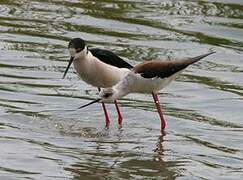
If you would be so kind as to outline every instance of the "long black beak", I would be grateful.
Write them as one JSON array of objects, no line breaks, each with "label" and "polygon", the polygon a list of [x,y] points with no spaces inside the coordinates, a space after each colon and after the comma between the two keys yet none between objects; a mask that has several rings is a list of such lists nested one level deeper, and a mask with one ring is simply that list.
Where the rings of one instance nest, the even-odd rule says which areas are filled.
[{"label": "long black beak", "polygon": [[69,68],[71,65],[74,59],[74,57],[70,57],[70,59],[67,67],[64,73],[63,78],[64,79],[69,69]]},{"label": "long black beak", "polygon": [[102,99],[99,98],[99,99],[94,100],[78,108],[79,109],[86,107],[97,102],[101,101]]}]

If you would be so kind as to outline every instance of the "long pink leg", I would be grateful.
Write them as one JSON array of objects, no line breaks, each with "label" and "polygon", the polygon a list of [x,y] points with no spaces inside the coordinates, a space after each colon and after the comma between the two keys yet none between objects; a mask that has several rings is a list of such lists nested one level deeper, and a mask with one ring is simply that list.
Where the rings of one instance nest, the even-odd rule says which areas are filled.
[{"label": "long pink leg", "polygon": [[161,122],[161,131],[165,129],[166,125],[166,123],[164,119],[160,104],[158,97],[158,95],[152,92],[152,95],[157,108],[157,110],[159,114]]},{"label": "long pink leg", "polygon": [[[109,128],[110,122],[110,121],[108,113],[106,109],[105,103],[103,102],[102,101],[102,106],[104,113],[106,122],[106,126],[105,124],[106,128]],[[98,88],[98,92],[99,91],[102,89]]]},{"label": "long pink leg", "polygon": [[122,120],[123,118],[120,110],[116,100],[114,101],[117,112],[118,116],[118,125],[120,129],[122,126]]}]

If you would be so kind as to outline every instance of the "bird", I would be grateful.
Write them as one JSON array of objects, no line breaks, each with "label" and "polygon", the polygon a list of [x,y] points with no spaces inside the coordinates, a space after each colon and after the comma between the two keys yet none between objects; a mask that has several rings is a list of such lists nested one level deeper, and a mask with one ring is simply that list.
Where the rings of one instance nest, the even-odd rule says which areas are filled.
[{"label": "bird", "polygon": [[[96,48],[89,49],[85,41],[81,38],[74,38],[69,41],[68,48],[70,55],[70,59],[65,71],[63,75],[63,79],[64,79],[72,63],[74,64],[74,67],[77,73],[82,80],[91,85],[98,88],[98,92],[103,88],[111,87],[119,82],[122,78],[127,70],[133,68],[133,66],[112,52],[108,50]],[[106,124],[106,128],[109,128],[110,121],[108,113],[105,105],[102,101],[102,106],[105,116]],[[118,124],[120,128],[122,125],[122,115],[115,99],[114,101],[115,105],[118,116]]]},{"label": "bird", "polygon": [[99,94],[99,98],[96,99],[78,108],[79,109],[83,108],[97,102],[108,102],[120,99],[128,94],[133,93],[152,94],[153,98],[155,104],[160,118],[161,124],[161,132],[163,132],[166,127],[166,122],[163,116],[163,113],[159,101],[158,92],[166,86],[172,81],[187,67],[212,54],[216,52],[213,51],[208,53],[198,56],[190,58],[186,58],[179,60],[168,60],[164,61],[160,60],[152,60],[144,62],[134,66],[132,69],[126,71],[126,75],[115,85],[111,87],[102,89]]}]

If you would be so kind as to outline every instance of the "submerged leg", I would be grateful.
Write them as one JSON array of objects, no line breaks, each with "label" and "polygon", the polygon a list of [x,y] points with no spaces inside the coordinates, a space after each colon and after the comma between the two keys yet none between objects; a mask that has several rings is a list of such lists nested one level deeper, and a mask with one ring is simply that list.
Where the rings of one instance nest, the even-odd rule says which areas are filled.
[{"label": "submerged leg", "polygon": [[116,100],[114,101],[117,112],[118,116],[118,125],[120,129],[122,126],[122,120],[123,118],[120,110]]},{"label": "submerged leg", "polygon": [[[109,128],[110,122],[109,116],[104,102],[102,102],[102,107],[104,112],[106,123],[105,127],[108,128]],[[99,91],[102,89],[98,88],[98,92]]]},{"label": "submerged leg", "polygon": [[154,93],[152,93],[152,94],[154,101],[155,105],[156,103],[157,110],[159,114],[161,122],[161,131],[163,131],[165,129],[166,125],[166,123],[164,119],[160,104],[158,97],[158,95]]}]

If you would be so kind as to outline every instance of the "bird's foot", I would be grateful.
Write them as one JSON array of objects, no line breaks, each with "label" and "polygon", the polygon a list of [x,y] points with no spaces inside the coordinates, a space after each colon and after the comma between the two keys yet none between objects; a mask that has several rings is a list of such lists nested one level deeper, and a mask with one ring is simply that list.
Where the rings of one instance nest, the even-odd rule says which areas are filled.
[{"label": "bird's foot", "polygon": [[106,119],[105,129],[109,129],[110,124],[110,120],[108,119]]},{"label": "bird's foot", "polygon": [[166,135],[166,133],[165,128],[162,128],[161,126],[161,132],[160,130],[161,134],[162,137]]},{"label": "bird's foot", "polygon": [[118,129],[122,129],[122,124],[119,124],[118,122]]},{"label": "bird's foot", "polygon": [[122,119],[124,119],[120,116],[119,118],[118,116],[118,128],[121,129],[122,127]]}]

